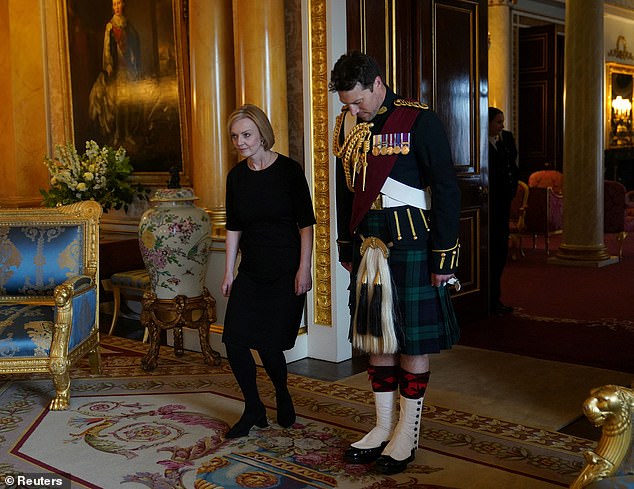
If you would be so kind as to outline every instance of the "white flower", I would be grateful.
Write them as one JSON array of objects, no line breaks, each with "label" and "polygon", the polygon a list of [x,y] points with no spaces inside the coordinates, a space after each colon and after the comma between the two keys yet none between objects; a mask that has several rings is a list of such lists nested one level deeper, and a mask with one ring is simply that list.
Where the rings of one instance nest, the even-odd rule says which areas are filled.
[{"label": "white flower", "polygon": [[81,156],[73,145],[69,143],[63,146],[55,146],[55,158],[45,157],[45,162],[50,174],[50,189],[40,191],[44,197],[44,203],[49,206],[72,203],[78,200],[94,200],[101,203],[105,211],[111,208],[119,209],[123,206],[127,211],[127,206],[132,200],[132,195],[136,192],[141,198],[146,192],[142,186],[132,184],[127,180],[133,170],[124,148],[115,149],[107,146],[101,147],[94,141],[86,141],[86,150]]}]

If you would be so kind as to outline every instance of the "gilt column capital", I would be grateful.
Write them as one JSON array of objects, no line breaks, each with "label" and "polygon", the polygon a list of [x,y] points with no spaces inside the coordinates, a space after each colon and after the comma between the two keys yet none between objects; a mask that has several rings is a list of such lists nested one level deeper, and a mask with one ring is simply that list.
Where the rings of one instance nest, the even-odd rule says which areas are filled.
[{"label": "gilt column capital", "polygon": [[506,6],[510,8],[511,7],[515,4],[517,0],[488,0],[488,5],[489,7],[498,6]]}]

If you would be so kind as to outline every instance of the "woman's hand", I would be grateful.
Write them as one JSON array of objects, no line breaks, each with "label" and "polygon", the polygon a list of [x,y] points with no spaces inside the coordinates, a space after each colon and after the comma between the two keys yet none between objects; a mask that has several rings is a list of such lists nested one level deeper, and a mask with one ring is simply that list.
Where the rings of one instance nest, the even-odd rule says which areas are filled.
[{"label": "woman's hand", "polygon": [[311,272],[310,268],[303,268],[301,266],[296,274],[295,281],[295,294],[299,296],[308,292],[312,287],[312,279]]},{"label": "woman's hand", "polygon": [[234,278],[233,274],[230,274],[225,276],[221,286],[221,291],[224,297],[229,297],[231,291]]}]

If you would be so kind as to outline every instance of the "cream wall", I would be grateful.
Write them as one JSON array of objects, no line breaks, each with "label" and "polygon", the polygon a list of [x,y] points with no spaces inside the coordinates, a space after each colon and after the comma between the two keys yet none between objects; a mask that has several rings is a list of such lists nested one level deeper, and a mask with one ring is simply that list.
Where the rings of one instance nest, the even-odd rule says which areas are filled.
[{"label": "cream wall", "polygon": [[[622,51],[625,46],[631,54],[634,53],[634,12],[607,5],[605,10],[604,25],[604,38],[605,62],[615,62],[630,65],[634,65],[634,58],[625,58],[617,57],[614,53],[617,49],[617,41],[621,35],[625,40],[625,45],[621,44],[619,47]],[[613,54],[609,53],[613,50]]]}]

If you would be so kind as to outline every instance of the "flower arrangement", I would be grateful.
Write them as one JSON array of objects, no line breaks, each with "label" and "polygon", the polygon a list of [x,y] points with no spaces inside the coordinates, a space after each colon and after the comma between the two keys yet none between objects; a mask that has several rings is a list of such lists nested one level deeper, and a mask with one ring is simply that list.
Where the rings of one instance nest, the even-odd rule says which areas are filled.
[{"label": "flower arrangement", "polygon": [[112,208],[117,209],[123,208],[127,213],[128,207],[135,197],[146,200],[148,191],[141,184],[132,184],[128,179],[133,170],[123,146],[116,150],[108,146],[100,147],[94,140],[86,141],[86,149],[84,154],[80,155],[72,144],[56,145],[54,158],[45,157],[45,163],[51,176],[49,190],[39,189],[44,198],[43,205],[51,207],[68,204],[84,200],[94,200],[101,204],[105,212]]}]

